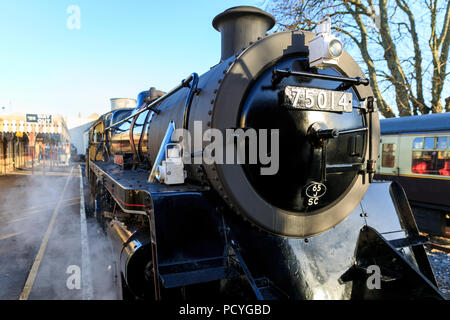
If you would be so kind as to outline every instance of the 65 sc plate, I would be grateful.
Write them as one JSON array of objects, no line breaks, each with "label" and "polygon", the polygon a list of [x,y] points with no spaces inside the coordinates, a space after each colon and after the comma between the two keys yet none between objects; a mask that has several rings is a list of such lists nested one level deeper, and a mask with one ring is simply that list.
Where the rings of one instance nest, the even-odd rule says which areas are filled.
[{"label": "65 sc plate", "polygon": [[328,90],[293,86],[286,86],[284,90],[284,106],[304,110],[332,111],[333,112],[352,112],[352,93],[346,92]]}]

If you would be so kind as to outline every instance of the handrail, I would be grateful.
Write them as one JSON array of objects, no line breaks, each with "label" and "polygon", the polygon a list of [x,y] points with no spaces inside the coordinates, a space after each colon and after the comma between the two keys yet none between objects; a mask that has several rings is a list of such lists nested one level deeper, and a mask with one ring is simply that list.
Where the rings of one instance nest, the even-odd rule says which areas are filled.
[{"label": "handrail", "polygon": [[294,76],[298,76],[312,78],[321,79],[325,80],[338,81],[355,85],[361,85],[361,84],[365,86],[369,85],[369,80],[358,77],[354,78],[339,76],[326,75],[322,74],[318,74],[306,72],[277,69],[272,70],[272,85],[278,84],[284,77]]},{"label": "handrail", "polygon": [[187,129],[188,126],[190,109],[192,102],[194,94],[197,92],[197,86],[199,81],[199,77],[197,73],[193,73],[191,74],[192,78],[192,84],[185,103],[184,117],[183,120],[183,129]]},{"label": "handrail", "polygon": [[194,74],[191,74],[188,78],[184,79],[180,84],[170,91],[163,96],[157,99],[151,103],[146,106],[141,108],[138,112],[133,114],[122,120],[111,125],[105,129],[105,131],[110,129],[125,122],[132,118],[137,116],[146,111],[153,108],[153,107],[166,99],[171,96],[179,90],[185,87],[188,87],[190,82],[194,78]]}]

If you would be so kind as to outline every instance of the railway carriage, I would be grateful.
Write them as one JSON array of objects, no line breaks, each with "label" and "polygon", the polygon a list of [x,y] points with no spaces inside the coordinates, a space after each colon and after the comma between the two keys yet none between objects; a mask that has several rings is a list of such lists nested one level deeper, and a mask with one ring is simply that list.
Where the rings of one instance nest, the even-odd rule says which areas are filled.
[{"label": "railway carriage", "polygon": [[[316,33],[301,31],[266,33],[276,24],[272,15],[253,7],[243,6],[228,9],[214,18],[213,25],[222,35],[222,55],[218,64],[202,75],[193,73],[168,92],[145,91],[139,94],[137,107],[125,118],[103,129],[103,137],[110,136],[109,144],[93,144],[89,160],[90,193],[96,204],[96,215],[113,244],[115,258],[125,296],[152,299],[233,298],[252,299],[311,299],[442,298],[423,246],[425,238],[420,236],[402,188],[396,183],[373,183],[380,138],[378,113],[370,86],[357,64],[332,32],[329,19],[319,25]],[[96,158],[95,154],[110,152],[111,157]],[[371,275],[378,280],[370,284]]]},{"label": "railway carriage", "polygon": [[413,208],[419,228],[426,232],[437,235],[445,235],[450,211],[450,113],[442,113],[381,120],[381,133],[380,160],[377,165],[377,172],[376,179],[396,181],[402,185]]}]

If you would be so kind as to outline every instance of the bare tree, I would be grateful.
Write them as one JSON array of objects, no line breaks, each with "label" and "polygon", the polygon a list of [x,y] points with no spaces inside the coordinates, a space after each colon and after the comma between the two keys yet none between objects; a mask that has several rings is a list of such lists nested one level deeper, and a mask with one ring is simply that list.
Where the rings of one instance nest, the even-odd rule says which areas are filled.
[{"label": "bare tree", "polygon": [[[407,116],[414,114],[438,113],[443,111],[442,101],[446,96],[442,97],[445,82],[450,42],[450,1],[426,0],[418,1],[394,0],[271,0],[267,8],[277,18],[280,29],[294,29],[313,30],[322,17],[329,16],[334,20],[333,29],[342,35],[349,46],[354,45],[358,48],[368,73],[372,88],[377,99],[380,111],[386,117],[394,117],[395,113],[386,100],[395,101],[399,116]],[[445,111],[450,111],[450,97],[445,100]],[[384,99],[392,90],[395,94],[395,99]]]}]

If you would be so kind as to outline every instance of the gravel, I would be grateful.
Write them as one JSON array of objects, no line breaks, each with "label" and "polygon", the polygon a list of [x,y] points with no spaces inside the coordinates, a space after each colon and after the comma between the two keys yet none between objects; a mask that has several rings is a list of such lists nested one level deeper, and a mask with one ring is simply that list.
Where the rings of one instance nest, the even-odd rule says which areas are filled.
[{"label": "gravel", "polygon": [[445,250],[441,250],[431,246],[426,245],[425,247],[430,262],[432,267],[440,290],[444,295],[446,299],[450,299],[450,253]]}]

